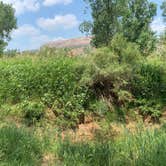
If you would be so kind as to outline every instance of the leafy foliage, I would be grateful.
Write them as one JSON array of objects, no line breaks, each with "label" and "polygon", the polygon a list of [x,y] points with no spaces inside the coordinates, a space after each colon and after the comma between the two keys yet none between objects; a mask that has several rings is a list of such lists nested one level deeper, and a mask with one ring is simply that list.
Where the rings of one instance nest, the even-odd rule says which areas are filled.
[{"label": "leafy foliage", "polygon": [[125,115],[128,111],[130,109],[136,110],[133,103],[138,100],[144,99],[148,102],[156,100],[155,105],[161,104],[161,108],[151,107],[147,108],[145,103],[139,106],[141,112],[147,112],[147,114],[156,118],[160,117],[162,108],[165,104],[165,96],[166,92],[165,85],[166,79],[165,74],[166,70],[164,61],[156,56],[145,58],[141,55],[137,44],[126,41],[128,40],[121,34],[115,35],[109,47],[103,47],[92,52],[89,56],[83,57],[74,57],[72,58],[65,56],[67,52],[63,50],[60,50],[44,48],[38,52],[31,53],[30,55],[22,57],[15,57],[7,59],[3,58],[0,63],[0,103],[18,104],[27,101],[23,108],[25,115],[28,114],[29,123],[40,120],[43,115],[43,104],[51,110],[52,110],[56,117],[56,122],[60,127],[62,129],[77,127],[79,123],[84,123],[86,114],[94,112],[93,113],[102,117],[110,116],[109,112],[116,115],[118,119],[125,120]]},{"label": "leafy foliage", "polygon": [[[120,28],[119,19],[121,16],[123,12],[123,7],[126,6],[126,0],[125,1],[119,0],[120,1],[108,0],[100,1],[102,0],[85,0],[90,6],[92,10],[92,13],[93,23],[89,23],[88,25],[92,25],[92,35],[94,35],[93,42],[93,43],[96,47],[107,46],[110,41],[116,32],[118,32],[119,28]],[[87,24],[82,24],[86,26],[87,28]],[[84,29],[86,29],[85,27]]]},{"label": "leafy foliage", "polygon": [[166,1],[164,0],[162,3],[161,7],[160,7],[162,10],[162,15],[164,19],[165,22],[166,20]]},{"label": "leafy foliage", "polygon": [[150,26],[151,22],[153,21],[153,17],[156,15],[157,5],[147,0],[129,0],[128,3],[128,7],[122,19],[122,25],[123,29],[122,32],[124,35],[128,40],[128,41],[136,43],[140,46],[140,50],[142,53],[147,55],[154,50],[155,43],[155,39],[154,34],[151,29]]},{"label": "leafy foliage", "polygon": [[45,109],[44,111],[45,108],[43,104],[44,103],[36,102],[32,102],[24,101],[22,105],[22,109],[25,119],[29,122],[27,123],[32,124],[40,120],[44,117],[44,113]]},{"label": "leafy foliage", "polygon": [[2,2],[0,2],[0,54],[1,56],[4,49],[7,44],[7,43],[10,39],[10,34],[13,29],[16,29],[16,19],[14,15],[14,10],[11,5],[5,4]]},{"label": "leafy foliage", "polygon": [[93,22],[85,22],[81,24],[81,32],[90,32],[90,28],[91,29],[93,38],[92,39],[92,43],[97,47],[108,46],[110,42],[116,34],[122,33],[124,37],[125,37],[127,41],[135,43],[139,46],[139,50],[143,53],[141,54],[147,55],[154,50],[156,41],[156,39],[150,27],[150,25],[153,20],[153,18],[156,14],[156,12],[157,8],[155,3],[150,2],[147,0],[120,0],[116,1],[112,0],[85,0],[88,4],[90,7],[92,12],[91,12],[93,20]]},{"label": "leafy foliage", "polygon": [[92,26],[93,26],[91,22],[89,21],[84,21],[84,22],[80,24],[79,29],[81,32],[86,34],[86,36],[90,35],[92,30]]},{"label": "leafy foliage", "polygon": [[133,91],[136,96],[157,100],[158,99],[164,99],[165,97],[166,92],[165,81],[165,67],[162,61],[155,59],[149,59],[148,61],[141,63],[140,64],[136,71],[135,69],[136,74],[133,78]]}]

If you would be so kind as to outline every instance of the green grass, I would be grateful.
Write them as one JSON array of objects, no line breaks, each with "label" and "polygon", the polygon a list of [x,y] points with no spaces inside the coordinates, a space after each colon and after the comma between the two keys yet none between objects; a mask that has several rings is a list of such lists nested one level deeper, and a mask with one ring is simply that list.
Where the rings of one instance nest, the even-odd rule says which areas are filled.
[{"label": "green grass", "polygon": [[[165,155],[166,151],[166,139],[165,126],[160,129],[143,129],[140,127],[134,133],[130,132],[126,129],[124,129],[124,133],[119,137],[115,139],[109,138],[111,139],[105,140],[97,139],[93,141],[79,142],[74,142],[69,138],[65,140],[56,139],[54,134],[46,132],[48,135],[39,134],[35,133],[35,137],[31,130],[28,131],[24,128],[19,128],[11,126],[5,126],[0,128],[0,165],[9,166],[7,165],[14,166],[33,166],[41,165],[45,154],[50,154],[54,157],[52,161],[46,161],[54,164],[50,166],[56,165],[73,166],[154,166],[161,166],[165,165],[166,161]],[[36,136],[41,138],[40,141],[36,138]]]},{"label": "green grass", "polygon": [[143,132],[139,131],[135,134],[127,133],[122,139],[114,141],[110,140],[109,142],[101,143],[97,142],[85,143],[73,143],[70,141],[61,142],[58,150],[58,154],[63,164],[67,166],[155,166],[161,166],[165,165],[166,161],[165,155],[166,151],[166,135],[163,131],[159,131],[145,131]]},{"label": "green grass", "polygon": [[40,165],[41,160],[42,156],[42,148],[40,143],[38,139],[24,129],[22,128],[17,128],[14,126],[6,126],[1,128],[0,129],[0,165],[9,166],[35,166]]}]

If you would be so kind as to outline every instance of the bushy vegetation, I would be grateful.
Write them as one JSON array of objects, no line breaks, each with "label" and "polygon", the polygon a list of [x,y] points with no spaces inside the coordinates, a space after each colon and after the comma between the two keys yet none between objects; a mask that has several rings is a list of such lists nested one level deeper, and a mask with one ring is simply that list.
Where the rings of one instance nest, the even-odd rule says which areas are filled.
[{"label": "bushy vegetation", "polygon": [[[54,114],[57,118],[56,122],[62,129],[69,128],[76,128],[79,123],[84,123],[85,116],[92,113],[96,116],[106,117],[111,112],[114,114],[122,115],[124,120],[128,110],[138,111],[144,117],[150,116],[157,122],[162,113],[162,109],[165,105],[166,91],[166,73],[165,62],[157,56],[150,56],[146,58],[142,56],[136,44],[129,43],[122,35],[116,35],[111,42],[109,47],[98,49],[92,52],[87,57],[75,57],[71,58],[67,56],[67,51],[63,50],[50,49],[44,48],[38,52],[31,53],[30,55],[18,56],[11,58],[2,58],[0,64],[0,102],[12,105],[19,105],[23,116],[31,123],[39,120],[44,117],[44,113],[47,109],[51,109]],[[118,42],[121,46],[119,48]]]},{"label": "bushy vegetation", "polygon": [[[89,8],[85,8],[87,9],[91,8],[90,12],[92,17],[92,21],[84,21],[80,26],[80,31],[88,35],[89,33],[93,35],[92,42],[95,47],[99,47],[108,46],[111,39],[113,39],[116,34],[121,34],[125,37],[128,42],[136,43],[140,51],[143,55],[147,55],[154,50],[156,40],[155,33],[151,30],[150,26],[157,12],[157,4],[148,0],[128,0],[118,1],[110,0],[106,1],[96,0],[84,0],[87,4]],[[164,9],[166,5],[162,5],[162,9]]]},{"label": "bushy vegetation", "polygon": [[[8,50],[3,53],[5,47],[10,38],[11,30],[16,28],[16,21],[13,8],[9,5],[0,2],[0,44],[0,144],[0,165],[5,166],[9,165],[14,166],[60,165],[73,166],[149,166],[163,166],[166,162],[165,154],[166,150],[166,125],[159,126],[160,122],[165,122],[161,117],[165,115],[166,101],[166,38],[165,33],[158,40],[150,27],[156,12],[156,4],[146,0],[125,0],[121,1],[105,0],[86,0],[91,8],[93,22],[86,21],[80,26],[80,30],[88,35],[92,33],[92,43],[96,48],[85,48],[82,56],[70,57],[71,53],[69,48],[59,49],[43,47],[40,50],[20,52],[16,50]],[[137,130],[134,128],[131,132],[126,129],[124,133],[113,128],[112,123],[127,125],[132,120],[145,123]],[[90,130],[91,134],[87,137],[86,141],[81,140],[82,135],[78,128],[81,126],[86,128],[85,132]],[[161,7],[163,11],[164,21],[166,14],[166,0]],[[158,129],[147,127],[147,125],[158,123]],[[77,136],[77,130],[79,134],[79,138],[70,137],[70,132]]]},{"label": "bushy vegetation", "polygon": [[11,38],[11,33],[13,29],[16,29],[17,25],[17,21],[15,15],[15,11],[13,7],[9,4],[7,4],[1,1],[0,4],[0,56],[2,56],[4,50]]},{"label": "bushy vegetation", "polygon": [[22,108],[21,106],[24,116],[24,117],[27,121],[29,125],[41,120],[44,116],[45,110],[44,111],[45,107],[44,104],[40,102],[32,102],[24,101],[22,104]]},{"label": "bushy vegetation", "polygon": [[[163,165],[165,162],[165,128],[156,130],[146,130],[129,132],[125,135],[120,135],[118,139],[114,137],[118,135],[111,130],[110,123],[117,121],[124,124],[130,120],[136,120],[135,116],[139,114],[143,121],[159,123],[165,108],[166,90],[166,64],[164,60],[163,51],[160,56],[155,52],[145,57],[140,51],[137,44],[127,41],[123,34],[115,35],[108,46],[93,50],[85,56],[69,57],[68,50],[63,49],[61,50],[45,48],[34,52],[27,52],[8,57],[1,58],[0,65],[0,100],[1,106],[0,111],[2,127],[0,126],[0,164],[5,165],[39,165],[46,162],[44,156],[52,156],[52,165],[83,165],[87,166],[114,165]],[[87,123],[88,116],[97,122],[101,126],[102,130],[96,131],[94,141],[76,142],[70,139],[68,140],[58,141],[59,136],[67,129],[73,129],[77,132],[79,124]],[[16,121],[20,125],[28,128],[31,134],[26,129],[14,127],[3,127],[12,120]],[[102,123],[103,121],[109,124],[105,127]],[[51,125],[55,130],[48,130]],[[35,136],[41,137],[40,142]],[[48,135],[44,135],[46,131]]]}]

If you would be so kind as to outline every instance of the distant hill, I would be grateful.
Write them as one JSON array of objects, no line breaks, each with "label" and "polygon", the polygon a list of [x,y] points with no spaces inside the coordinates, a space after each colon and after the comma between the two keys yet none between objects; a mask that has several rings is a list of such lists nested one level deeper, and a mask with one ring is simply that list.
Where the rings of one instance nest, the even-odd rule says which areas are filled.
[{"label": "distant hill", "polygon": [[91,38],[92,37],[80,37],[78,38],[68,39],[53,41],[46,44],[44,45],[52,48],[80,48],[90,46]]}]

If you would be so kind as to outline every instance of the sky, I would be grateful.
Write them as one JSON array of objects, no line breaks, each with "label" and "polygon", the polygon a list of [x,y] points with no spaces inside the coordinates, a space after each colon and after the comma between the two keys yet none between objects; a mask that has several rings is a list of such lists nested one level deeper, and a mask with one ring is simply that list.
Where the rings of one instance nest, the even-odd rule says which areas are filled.
[{"label": "sky", "polygon": [[[12,4],[15,10],[15,14],[17,19],[18,28],[11,33],[12,39],[9,43],[8,49],[17,49],[21,51],[26,50],[38,49],[44,44],[51,41],[55,41],[61,39],[65,39],[78,37],[83,36],[79,30],[79,25],[82,21],[91,19],[90,13],[85,14],[84,12],[86,4],[83,0],[0,0],[5,3]],[[161,11],[159,7],[158,7],[157,15],[154,20],[151,26],[153,30],[160,34],[164,29],[164,24],[161,17]],[[156,3],[160,6],[163,0],[150,0]]]}]

